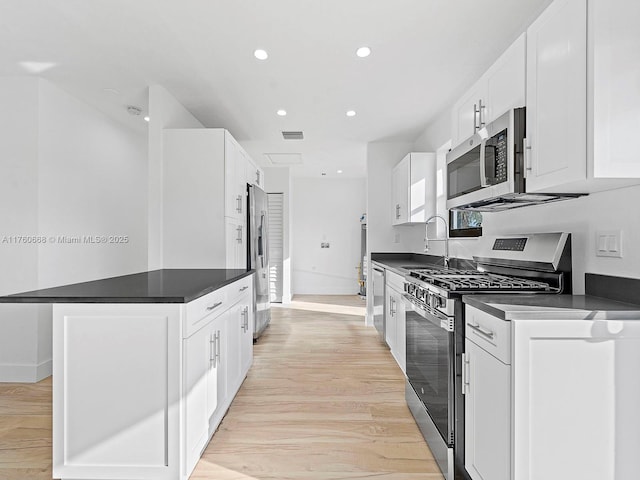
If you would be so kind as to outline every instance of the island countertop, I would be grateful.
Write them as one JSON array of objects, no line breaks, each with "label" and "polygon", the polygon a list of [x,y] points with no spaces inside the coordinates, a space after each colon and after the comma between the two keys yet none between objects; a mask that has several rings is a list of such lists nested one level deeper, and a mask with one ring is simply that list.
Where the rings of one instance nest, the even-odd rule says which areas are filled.
[{"label": "island countertop", "polygon": [[255,270],[227,269],[162,269],[156,270],[37,290],[3,296],[0,297],[0,303],[187,303],[236,281],[253,273]]}]

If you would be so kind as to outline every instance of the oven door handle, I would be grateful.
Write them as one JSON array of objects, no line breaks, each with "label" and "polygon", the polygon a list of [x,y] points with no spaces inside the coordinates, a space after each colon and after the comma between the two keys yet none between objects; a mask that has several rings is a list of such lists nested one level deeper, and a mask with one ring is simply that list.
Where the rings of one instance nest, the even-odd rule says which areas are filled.
[{"label": "oven door handle", "polygon": [[434,312],[432,312],[415,303],[412,298],[409,294],[403,294],[405,301],[426,320],[435,325],[449,332],[454,332],[454,321],[453,319],[443,315],[439,315]]}]

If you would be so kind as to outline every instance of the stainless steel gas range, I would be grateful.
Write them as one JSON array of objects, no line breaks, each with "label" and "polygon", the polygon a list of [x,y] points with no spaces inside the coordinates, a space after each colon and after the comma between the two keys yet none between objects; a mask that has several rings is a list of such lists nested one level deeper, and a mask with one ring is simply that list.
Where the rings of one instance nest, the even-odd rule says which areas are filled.
[{"label": "stainless steel gas range", "polygon": [[570,235],[565,233],[528,234],[481,238],[474,260],[478,269],[455,269],[435,266],[427,269],[413,270],[405,277],[404,296],[406,315],[406,397],[407,403],[434,456],[447,480],[469,479],[464,467],[464,398],[462,392],[462,355],[464,351],[464,311],[461,299],[463,294],[480,293],[571,293],[571,246]]}]

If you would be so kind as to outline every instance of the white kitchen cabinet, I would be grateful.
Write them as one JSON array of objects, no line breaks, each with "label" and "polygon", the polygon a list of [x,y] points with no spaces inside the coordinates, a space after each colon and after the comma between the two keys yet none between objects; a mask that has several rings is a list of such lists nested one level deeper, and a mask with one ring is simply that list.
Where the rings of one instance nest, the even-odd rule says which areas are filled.
[{"label": "white kitchen cabinet", "polygon": [[640,177],[640,164],[635,143],[640,125],[640,43],[640,31],[637,26],[640,16],[640,3],[626,0],[594,0],[588,2],[588,22],[590,61],[593,69],[591,81],[588,85],[590,96],[593,102],[590,111],[590,128],[589,133],[593,135],[593,143],[588,153],[593,159],[595,177]]},{"label": "white kitchen cabinet", "polygon": [[209,419],[217,407],[217,393],[219,352],[218,348],[219,320],[211,320],[190,337],[184,340],[184,391],[186,392],[185,407],[186,472],[191,472],[200,458],[202,452],[209,440]]},{"label": "white kitchen cabinet", "polygon": [[[253,303],[252,274],[187,303],[97,303],[53,304],[54,383],[53,388],[53,470],[55,478],[186,480],[235,396],[251,364],[253,344],[242,337],[243,315],[237,315],[240,310],[251,310]],[[230,379],[222,398],[217,390],[222,380]]]},{"label": "white kitchen cabinet", "polygon": [[424,223],[428,217],[436,213],[436,157],[434,153],[413,152],[406,155],[392,170],[392,224],[397,225],[419,223]]},{"label": "white kitchen cabinet", "polygon": [[246,238],[246,186],[244,157],[239,146],[225,129],[169,129],[164,131],[163,144],[163,206],[163,230],[162,255],[164,268],[246,268],[245,252],[240,255],[237,242],[230,241],[236,233],[229,230],[243,226],[242,239]]},{"label": "white kitchen cabinet", "polygon": [[[501,328],[503,321],[467,306],[467,321],[465,347],[463,358],[463,387],[465,395],[465,468],[473,480],[511,480],[511,367],[508,363],[510,358],[506,351],[512,346],[508,330]],[[496,346],[496,342],[500,342],[502,353]],[[471,330],[470,324],[480,330]]]},{"label": "white kitchen cabinet", "polygon": [[452,146],[456,146],[463,141],[475,134],[478,130],[504,113],[511,108],[525,106],[525,65],[526,37],[523,33],[498,59],[466,93],[454,105],[452,112]]},{"label": "white kitchen cabinet", "polygon": [[224,168],[225,190],[225,216],[231,218],[242,220],[246,217],[246,180],[247,158],[240,146],[228,132],[224,130]]},{"label": "white kitchen cabinet", "polygon": [[527,108],[526,112],[527,138],[526,162],[527,166],[526,186],[528,192],[549,191],[562,185],[584,181],[587,175],[586,162],[587,134],[586,128],[587,36],[586,0],[555,0],[527,30]]},{"label": "white kitchen cabinet", "polygon": [[385,276],[386,282],[385,321],[385,339],[390,349],[393,356],[405,375],[406,373],[406,322],[405,309],[403,300],[404,278],[401,276],[387,269]]},{"label": "white kitchen cabinet", "polygon": [[245,269],[247,260],[246,227],[246,222],[231,218],[225,218],[225,227],[226,243],[225,247],[226,257],[226,268],[235,269]]},{"label": "white kitchen cabinet", "polygon": [[640,100],[634,78],[640,73],[639,63],[629,60],[640,56],[640,34],[636,26],[640,11],[637,2],[593,0],[555,0],[527,30],[527,96],[526,182],[528,192],[581,192],[586,193],[621,187],[640,182],[640,164],[637,160],[634,135],[640,120]]},{"label": "white kitchen cabinet", "polygon": [[[546,309],[539,319],[531,319],[531,310],[525,312],[526,319],[505,321],[467,305],[463,383],[465,387],[465,467],[473,479],[554,480],[577,478],[584,480],[624,480],[636,477],[640,467],[638,427],[640,420],[637,405],[640,389],[635,367],[640,364],[640,321],[630,317],[626,320],[608,320],[605,314],[594,316],[585,311],[583,316],[566,319],[560,308],[558,318],[553,318]],[[469,327],[471,322],[478,330]]]}]

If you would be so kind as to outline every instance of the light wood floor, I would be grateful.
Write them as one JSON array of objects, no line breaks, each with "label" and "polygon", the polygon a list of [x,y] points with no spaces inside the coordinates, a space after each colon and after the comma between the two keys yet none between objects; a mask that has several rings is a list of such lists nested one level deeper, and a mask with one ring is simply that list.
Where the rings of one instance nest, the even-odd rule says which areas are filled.
[{"label": "light wood floor", "polygon": [[[271,325],[255,345],[253,367],[216,434],[206,449],[191,478],[195,480],[323,480],[352,479],[401,480],[443,480],[441,475],[404,402],[404,378],[388,350],[380,344],[374,329],[363,325],[364,301],[356,296],[296,296],[290,306],[273,306]],[[51,479],[51,378],[34,385],[0,383],[0,480]]]}]

